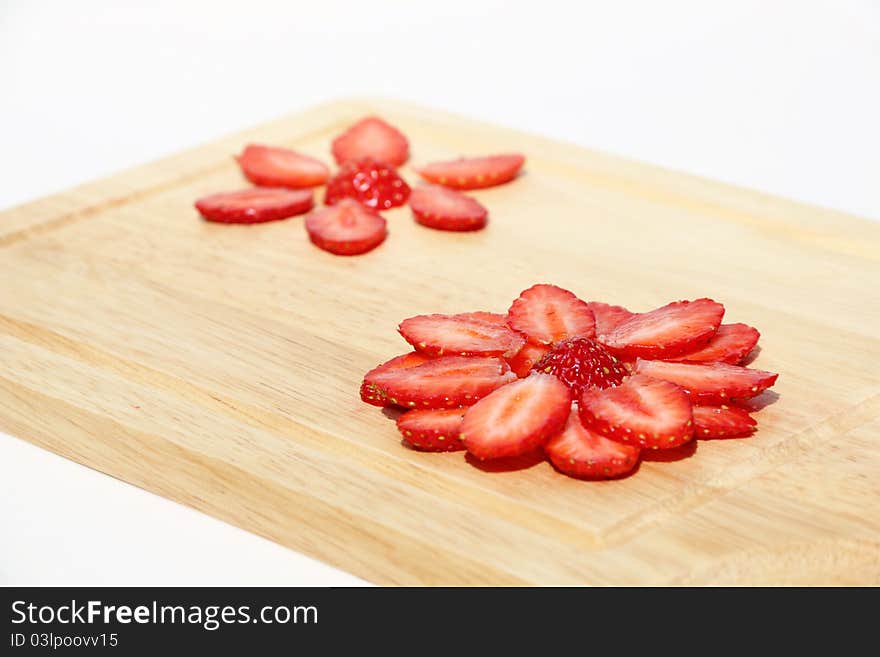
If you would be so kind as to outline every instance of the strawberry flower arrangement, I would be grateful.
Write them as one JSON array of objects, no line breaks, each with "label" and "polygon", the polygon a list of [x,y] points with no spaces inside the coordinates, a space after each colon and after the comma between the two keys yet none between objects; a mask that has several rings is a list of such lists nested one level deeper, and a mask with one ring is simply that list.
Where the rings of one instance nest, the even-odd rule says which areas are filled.
[{"label": "strawberry flower arrangement", "polygon": [[[725,307],[710,299],[674,302],[646,313],[633,313],[623,307],[581,300],[570,291],[542,283],[523,291],[505,314],[474,312],[451,315],[423,315],[404,320],[398,329],[414,350],[368,371],[360,388],[363,402],[402,409],[397,425],[407,445],[422,451],[467,451],[480,460],[515,457],[541,448],[558,471],[579,478],[616,477],[633,471],[643,450],[673,449],[695,439],[751,436],[758,424],[739,403],[773,386],[778,375],[741,366],[760,338],[757,330],[744,324],[721,324]],[[385,241],[389,230],[381,211],[408,204],[416,222],[431,229],[469,232],[487,226],[489,210],[462,191],[491,187],[515,180],[526,160],[520,154],[499,154],[435,162],[415,169],[425,183],[412,189],[396,170],[410,158],[409,140],[394,126],[377,117],[365,117],[332,140],[331,151],[339,169],[334,175],[322,161],[285,148],[250,143],[236,159],[245,178],[256,187],[203,197],[194,204],[205,220],[224,223],[257,223],[280,220],[307,213],[304,225],[311,243],[330,253],[349,256],[367,253]],[[313,188],[325,184],[324,207],[315,209]]]},{"label": "strawberry flower arrangement", "polygon": [[585,302],[569,291],[541,283],[522,292],[505,315],[485,312],[410,317],[400,324],[399,331],[414,350],[383,363],[366,374],[360,388],[361,400],[372,405],[402,409],[396,424],[407,446],[430,453],[466,450],[479,460],[515,457],[541,449],[559,472],[583,479],[618,477],[634,471],[643,450],[672,449],[698,439],[746,437],[755,431],[758,423],[740,403],[772,387],[779,375],[740,365],[758,343],[759,331],[745,324],[722,324],[724,306],[708,298],[675,302],[643,314],[599,302]]},{"label": "strawberry flower arrangement", "polygon": [[[312,243],[330,253],[349,256],[366,253],[380,245],[388,237],[387,221],[379,212],[409,203],[416,223],[433,229],[458,232],[480,230],[488,224],[488,209],[461,190],[486,188],[506,183],[516,178],[526,159],[520,154],[503,154],[429,163],[416,170],[426,183],[412,190],[396,169],[409,161],[409,141],[396,127],[377,117],[365,117],[351,126],[332,141],[331,150],[339,169],[332,177],[329,167],[319,160],[286,148],[257,144],[249,144],[236,159],[245,178],[257,187],[209,195],[196,201],[195,206],[205,220],[223,223],[253,224],[286,219],[307,213],[305,228]],[[314,188],[325,184],[324,207],[314,210]]]}]

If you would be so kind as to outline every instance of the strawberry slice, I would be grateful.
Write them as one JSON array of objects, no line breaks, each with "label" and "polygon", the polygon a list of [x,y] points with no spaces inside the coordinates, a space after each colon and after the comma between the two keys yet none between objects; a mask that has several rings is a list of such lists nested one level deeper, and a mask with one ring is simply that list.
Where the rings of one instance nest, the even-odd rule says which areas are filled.
[{"label": "strawberry slice", "polygon": [[710,299],[674,302],[649,312],[635,315],[609,332],[598,335],[598,340],[607,346],[612,352],[621,357],[670,358],[700,349],[708,343],[719,328],[724,312],[724,306]]},{"label": "strawberry slice", "polygon": [[779,374],[723,363],[710,363],[706,364],[657,361],[638,359],[635,372],[677,384],[690,394],[695,403],[704,404],[723,403],[730,399],[742,399],[754,397],[773,385]]},{"label": "strawberry slice", "polygon": [[442,356],[412,367],[379,372],[371,376],[370,381],[378,395],[387,399],[391,404],[411,408],[448,408],[471,405],[496,389],[516,379],[506,362],[496,357],[476,357]]},{"label": "strawberry slice", "polygon": [[435,452],[443,452],[463,450],[464,446],[460,438],[460,428],[466,409],[462,408],[453,409],[433,409],[429,410],[415,409],[402,414],[397,421],[397,426],[405,441],[417,450]]},{"label": "strawberry slice", "polygon": [[505,326],[462,315],[451,315],[433,314],[412,317],[404,320],[399,327],[399,333],[418,351],[431,356],[441,356],[445,354],[455,354],[463,356],[498,356],[511,357],[519,351],[525,343],[524,337]]},{"label": "strawberry slice", "polygon": [[750,353],[759,340],[760,334],[757,329],[742,323],[722,324],[709,342],[702,348],[670,360],[685,362],[722,362],[730,364],[736,364],[742,361],[744,357]]},{"label": "strawberry slice", "polygon": [[251,224],[285,219],[309,211],[313,205],[313,195],[311,190],[295,190],[264,188],[253,188],[234,192],[220,193],[204,197],[195,202],[195,206],[204,219],[213,222]]},{"label": "strawberry slice", "polygon": [[541,445],[562,429],[569,414],[571,401],[568,389],[556,378],[547,374],[534,373],[526,378],[518,380],[495,391],[468,409],[461,426],[461,436],[467,450],[480,460],[516,456],[526,453]]},{"label": "strawberry slice", "polygon": [[596,327],[596,335],[603,335],[608,333],[627,320],[635,316],[636,314],[621,306],[611,305],[601,302],[594,301],[587,304],[594,314]]},{"label": "strawberry slice", "polygon": [[417,170],[421,177],[430,182],[457,189],[473,189],[490,187],[511,181],[517,176],[525,161],[525,157],[519,154],[501,154],[486,157],[462,158],[455,160],[431,163]]},{"label": "strawberry slice", "polygon": [[637,445],[644,448],[661,449],[676,447],[689,441],[693,436],[693,427],[691,402],[685,392],[677,385],[637,373],[618,386],[602,390],[592,389],[585,390],[580,399],[579,407],[580,417],[585,426],[612,440]]},{"label": "strawberry slice", "polygon": [[574,337],[593,337],[595,333],[595,319],[588,305],[571,292],[553,285],[539,284],[524,290],[511,306],[508,312],[508,323],[513,329],[526,335],[531,343],[548,345]]},{"label": "strawberry slice", "polygon": [[237,159],[246,178],[256,185],[267,187],[306,188],[324,184],[329,175],[329,169],[325,164],[316,159],[288,149],[257,144],[249,144]]},{"label": "strawberry slice", "polygon": [[377,406],[389,406],[393,405],[390,401],[386,399],[379,389],[373,384],[373,378],[379,373],[398,370],[416,366],[421,364],[428,360],[428,356],[415,352],[401,355],[381,364],[367,373],[364,378],[360,390],[360,396],[361,400],[369,404]]},{"label": "strawberry slice", "polygon": [[[533,366],[546,354],[549,349],[543,345],[539,346],[526,342],[516,355],[505,358],[514,373],[520,378],[526,377],[531,371]],[[466,319],[474,319],[505,327],[507,327],[507,315],[482,311],[473,311],[475,312],[460,313],[459,316]]]},{"label": "strawberry slice", "polygon": [[501,326],[507,326],[507,318],[506,314],[495,313],[483,311],[474,311],[472,312],[460,313],[459,316],[466,319],[473,319],[482,321]]},{"label": "strawberry slice", "polygon": [[638,447],[611,440],[583,426],[578,414],[577,407],[573,405],[563,431],[549,440],[544,446],[544,450],[555,467],[564,474],[577,478],[591,479],[612,477],[621,475],[632,470],[638,462],[640,451]]},{"label": "strawberry slice", "polygon": [[392,167],[370,158],[346,161],[340,169],[327,183],[324,202],[328,205],[333,205],[346,198],[351,198],[373,209],[388,209],[405,204],[410,195],[410,188]]},{"label": "strawberry slice", "polygon": [[383,242],[387,235],[386,220],[377,212],[350,199],[344,199],[336,205],[313,212],[306,218],[305,227],[312,242],[320,248],[338,255],[355,255],[368,252]]},{"label": "strawberry slice", "polygon": [[694,430],[696,438],[703,439],[745,437],[752,434],[757,426],[756,420],[750,416],[748,412],[740,408],[723,405],[718,406],[695,406],[693,410]]},{"label": "strawberry slice", "polygon": [[378,117],[372,116],[363,119],[351,126],[341,135],[335,138],[332,143],[332,152],[337,163],[341,165],[348,161],[369,157],[388,164],[394,167],[398,167],[405,163],[409,156],[409,145],[407,139],[398,129]]},{"label": "strawberry slice", "polygon": [[527,342],[520,350],[517,354],[507,360],[513,372],[520,378],[524,378],[530,374],[532,370],[543,357],[550,351],[550,347],[543,345],[537,345]]},{"label": "strawberry slice", "polygon": [[437,185],[422,185],[413,190],[410,200],[410,205],[416,220],[420,224],[430,228],[449,231],[472,231],[481,229],[486,226],[488,218],[488,210],[474,199],[459,192]]}]

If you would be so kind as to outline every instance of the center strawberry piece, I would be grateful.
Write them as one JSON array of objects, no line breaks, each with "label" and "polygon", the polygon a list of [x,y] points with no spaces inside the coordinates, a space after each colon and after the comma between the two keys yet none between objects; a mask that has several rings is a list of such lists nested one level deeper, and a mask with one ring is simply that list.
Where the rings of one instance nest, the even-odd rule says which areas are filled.
[{"label": "center strawberry piece", "polygon": [[403,205],[409,197],[410,189],[406,182],[398,175],[394,168],[382,162],[369,158],[364,158],[345,162],[336,174],[326,184],[325,203],[332,206],[344,198],[351,198],[369,207],[381,210]]},{"label": "center strawberry piece", "polygon": [[535,370],[556,376],[560,380],[570,389],[575,397],[579,397],[583,391],[593,388],[604,389],[621,384],[628,373],[621,363],[598,343],[588,338],[573,338],[559,343],[534,366]]}]

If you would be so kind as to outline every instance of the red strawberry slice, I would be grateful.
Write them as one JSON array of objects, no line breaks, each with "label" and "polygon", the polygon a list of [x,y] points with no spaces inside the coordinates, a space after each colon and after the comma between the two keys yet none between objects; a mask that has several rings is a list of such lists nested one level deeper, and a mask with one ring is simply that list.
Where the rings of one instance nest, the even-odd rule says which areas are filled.
[{"label": "red strawberry slice", "polygon": [[562,429],[568,416],[571,402],[568,390],[559,380],[550,375],[535,373],[524,379],[518,380],[495,391],[468,409],[461,426],[461,436],[468,451],[480,460],[517,456],[528,452],[541,445]]},{"label": "red strawberry slice", "polygon": [[371,208],[386,209],[402,205],[406,202],[410,194],[410,188],[394,169],[384,163],[368,158],[345,162],[339,170],[327,183],[325,194],[325,204],[334,205],[343,199],[351,198]]},{"label": "red strawberry slice", "polygon": [[466,409],[462,408],[453,409],[435,409],[429,410],[415,409],[402,414],[397,421],[397,426],[405,441],[417,450],[435,452],[443,452],[463,450],[464,446],[460,438],[460,428]]},{"label": "red strawberry slice", "polygon": [[747,437],[752,434],[757,426],[756,420],[750,416],[748,412],[740,408],[724,405],[718,406],[694,406],[693,411],[695,437],[702,439]]},{"label": "red strawberry slice", "polygon": [[605,388],[618,385],[630,374],[618,360],[597,343],[589,338],[573,338],[557,344],[534,368],[538,371],[554,375],[568,387],[576,399],[586,388]]},{"label": "red strawberry slice", "polygon": [[544,446],[544,450],[555,467],[564,474],[577,478],[591,479],[612,477],[621,475],[632,470],[638,462],[640,451],[638,447],[611,440],[583,426],[575,405],[571,411],[563,431],[548,441]]},{"label": "red strawberry slice", "polygon": [[361,120],[347,129],[344,133],[333,140],[332,145],[332,152],[337,163],[341,165],[349,161],[367,157],[386,163],[394,167],[398,167],[405,163],[409,156],[409,145],[407,139],[398,129],[377,117],[371,116]]},{"label": "red strawberry slice", "polygon": [[369,371],[365,376],[361,385],[360,392],[361,400],[369,404],[377,406],[392,406],[391,402],[387,400],[378,388],[374,385],[373,380],[376,374],[383,372],[398,370],[416,366],[421,364],[428,360],[428,356],[415,352],[398,356],[384,363]]},{"label": "red strawberry slice", "polygon": [[499,356],[510,357],[516,354],[525,343],[524,337],[505,326],[461,315],[451,315],[433,314],[411,317],[400,323],[399,332],[418,351],[431,356],[441,356],[445,354],[453,354],[463,356]]},{"label": "red strawberry slice", "polygon": [[709,342],[719,328],[724,312],[724,306],[710,299],[674,302],[650,312],[636,315],[621,324],[609,332],[598,335],[598,339],[617,355],[622,357],[671,358],[702,348]]},{"label": "red strawberry slice", "polygon": [[324,184],[329,175],[329,168],[318,160],[288,149],[257,144],[249,144],[237,159],[246,178],[256,185],[267,187],[305,188]]},{"label": "red strawberry slice", "polygon": [[530,374],[532,370],[543,357],[550,351],[550,347],[543,345],[537,345],[527,342],[516,355],[511,358],[507,359],[512,371],[520,378],[524,378]]},{"label": "red strawberry slice", "polygon": [[472,312],[460,313],[459,316],[466,319],[473,319],[482,321],[501,326],[507,326],[507,318],[506,314],[495,313],[483,311],[474,311]]},{"label": "red strawberry slice", "polygon": [[603,335],[608,333],[627,320],[635,316],[636,314],[621,306],[611,305],[601,302],[594,301],[587,304],[594,314],[596,326],[595,330],[597,335]]},{"label": "red strawberry slice", "polygon": [[417,222],[422,225],[439,230],[456,231],[472,231],[481,229],[486,226],[488,218],[488,210],[474,199],[459,192],[436,185],[422,185],[413,190],[410,200],[410,206]]},{"label": "red strawberry slice", "polygon": [[508,323],[513,329],[522,333],[533,343],[547,345],[575,337],[593,337],[595,333],[595,320],[592,312],[586,303],[569,291],[553,285],[539,284],[524,290],[513,303],[508,312]]},{"label": "red strawberry slice", "polygon": [[689,441],[693,436],[693,427],[691,402],[685,392],[677,385],[641,374],[636,374],[619,386],[603,390],[591,389],[584,391],[579,404],[580,417],[585,426],[613,440],[652,449],[674,448]]},{"label": "red strawberry slice", "polygon": [[760,334],[757,329],[742,323],[722,324],[711,340],[702,348],[670,360],[685,362],[722,362],[732,364],[737,364],[747,355],[751,352],[759,340]]},{"label": "red strawberry slice", "polygon": [[336,205],[313,212],[306,218],[305,227],[312,242],[320,248],[338,255],[355,255],[368,252],[383,242],[387,236],[386,220],[374,210],[366,207],[350,199],[344,199]]},{"label": "red strawberry slice", "polygon": [[378,394],[387,399],[391,404],[411,408],[449,408],[471,405],[496,389],[516,379],[504,360],[493,357],[477,357],[443,356],[409,368],[380,372],[372,375],[370,381]]},{"label": "red strawberry slice", "polygon": [[417,170],[424,179],[430,182],[457,189],[473,189],[489,187],[505,183],[515,178],[525,162],[525,157],[519,154],[501,154],[485,157],[463,158],[455,160],[431,163]]},{"label": "red strawberry slice", "polygon": [[695,403],[704,404],[723,403],[731,399],[742,399],[754,397],[773,385],[779,374],[723,363],[714,363],[702,364],[644,360],[638,359],[635,372],[674,383],[690,394]]},{"label": "red strawberry slice", "polygon": [[313,205],[313,195],[311,190],[295,190],[264,188],[253,188],[234,192],[220,193],[204,197],[195,202],[195,207],[206,220],[213,222],[251,224],[285,219],[309,211]]}]

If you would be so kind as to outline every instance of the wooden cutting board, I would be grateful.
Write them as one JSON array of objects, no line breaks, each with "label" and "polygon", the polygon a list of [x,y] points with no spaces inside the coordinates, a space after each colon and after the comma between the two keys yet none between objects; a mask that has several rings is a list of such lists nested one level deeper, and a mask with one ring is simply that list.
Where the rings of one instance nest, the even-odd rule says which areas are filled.
[{"label": "wooden cutting board", "polygon": [[[879,584],[880,564],[880,225],[424,109],[382,101],[355,100],[329,104],[0,214],[0,429],[138,486],[184,503],[375,582],[399,584]],[[650,457],[626,480],[592,483],[566,479],[544,462],[497,470],[472,466],[461,453],[430,456],[402,448],[391,416],[358,401],[358,385],[365,370],[407,349],[395,330],[400,319],[425,312],[504,311],[519,291],[537,282],[554,282],[583,296],[645,310],[675,299],[711,296],[726,304],[728,320],[757,325],[763,334],[755,366],[782,373],[751,439],[700,442],[693,453]],[[336,258],[309,245],[301,218],[253,227],[213,225],[200,220],[191,205],[198,196],[245,185],[231,156],[250,140],[289,146],[329,161],[329,140],[355,119],[375,111],[399,126],[412,140],[412,162],[517,149],[528,155],[527,170],[516,183],[473,194],[492,211],[489,229],[472,235],[436,232],[415,225],[407,208],[387,212],[391,235],[378,250],[357,258]]]}]

